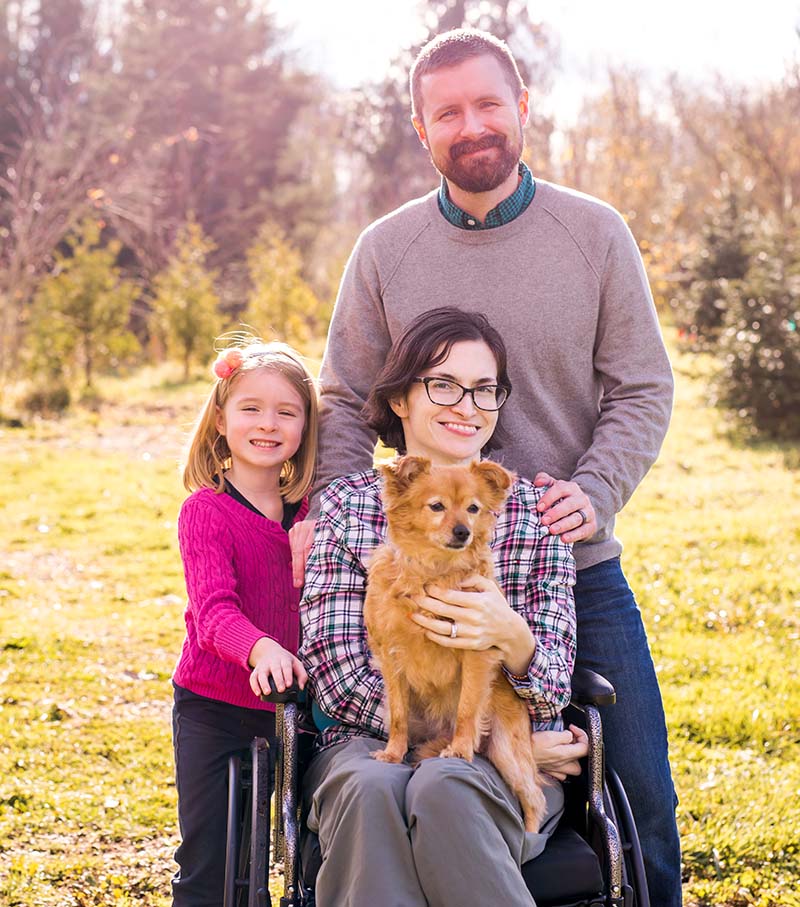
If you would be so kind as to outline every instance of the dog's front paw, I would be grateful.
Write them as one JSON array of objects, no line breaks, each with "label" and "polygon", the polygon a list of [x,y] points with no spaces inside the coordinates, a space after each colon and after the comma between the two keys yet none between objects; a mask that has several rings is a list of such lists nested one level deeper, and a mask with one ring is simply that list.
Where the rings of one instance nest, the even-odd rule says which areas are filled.
[{"label": "dog's front paw", "polygon": [[387,763],[398,764],[403,761],[403,755],[399,755],[387,749],[382,750],[372,753],[373,758],[379,761]]},{"label": "dog's front paw", "polygon": [[456,744],[452,744],[442,750],[439,754],[440,758],[459,758],[469,762],[473,762],[474,753],[473,748],[465,746],[460,746]]}]

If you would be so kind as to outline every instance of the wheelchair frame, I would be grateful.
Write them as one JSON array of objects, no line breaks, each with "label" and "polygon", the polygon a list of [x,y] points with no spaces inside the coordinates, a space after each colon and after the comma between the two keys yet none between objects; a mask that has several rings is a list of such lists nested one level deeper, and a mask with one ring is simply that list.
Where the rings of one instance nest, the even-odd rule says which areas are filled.
[{"label": "wheelchair frame", "polygon": [[270,808],[269,745],[266,739],[257,737],[252,741],[249,760],[237,755],[229,757],[228,770],[228,790],[227,837],[223,904],[227,907],[270,907],[268,858],[270,850],[269,828],[270,824]]},{"label": "wheelchair frame", "polygon": [[[606,766],[599,707],[614,704],[615,693],[611,684],[599,675],[585,669],[575,669],[571,706],[584,713],[589,743],[586,777],[588,822],[601,841],[598,855],[606,891],[560,907],[649,907],[649,898],[638,835],[625,791],[615,771]],[[244,768],[237,756],[230,759],[229,771],[228,845],[226,855],[226,883],[224,907],[272,907],[268,887],[268,866],[270,813],[268,793],[269,746],[259,737],[252,744],[252,769]],[[282,865],[284,885],[279,907],[314,907],[314,893],[305,889],[299,876],[299,842],[300,838],[298,762],[302,707],[298,704],[298,692],[295,688],[263,698],[276,704],[277,759],[275,777],[275,808],[272,833],[272,867]],[[244,788],[246,808],[239,806]]]}]

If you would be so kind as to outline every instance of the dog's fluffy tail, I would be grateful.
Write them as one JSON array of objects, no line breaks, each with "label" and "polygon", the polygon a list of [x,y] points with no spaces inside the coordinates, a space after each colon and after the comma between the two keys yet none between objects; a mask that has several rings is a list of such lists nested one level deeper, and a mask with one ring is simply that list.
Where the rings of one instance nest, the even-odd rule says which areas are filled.
[{"label": "dog's fluffy tail", "polygon": [[493,696],[493,705],[498,707],[492,709],[492,725],[486,748],[486,755],[518,798],[522,807],[526,831],[538,832],[546,811],[546,801],[541,784],[541,780],[534,757],[527,709],[524,704],[509,687],[508,692],[511,698],[503,694]]},{"label": "dog's fluffy tail", "polygon": [[450,737],[443,735],[434,739],[425,741],[415,744],[411,750],[410,755],[411,763],[415,765],[425,759],[438,757],[445,748],[450,745],[451,741]]}]

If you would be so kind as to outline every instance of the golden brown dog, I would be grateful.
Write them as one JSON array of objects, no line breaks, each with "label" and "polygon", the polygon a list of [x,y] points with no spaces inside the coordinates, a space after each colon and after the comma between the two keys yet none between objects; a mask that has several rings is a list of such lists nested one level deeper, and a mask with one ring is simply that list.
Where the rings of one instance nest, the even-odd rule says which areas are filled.
[{"label": "golden brown dog", "polygon": [[465,466],[432,467],[424,458],[407,456],[381,469],[384,480],[383,500],[388,522],[388,540],[372,556],[364,612],[369,644],[384,677],[389,719],[388,746],[375,757],[384,762],[401,762],[411,747],[417,760],[428,756],[461,757],[471,762],[476,751],[486,755],[521,801],[527,831],[538,831],[546,805],[533,755],[528,709],[501,672],[498,648],[479,651],[443,647],[426,638],[424,629],[409,618],[428,584],[457,590],[469,576],[477,574],[494,580],[493,563],[489,543],[497,515],[508,495],[514,477],[503,468],[489,461]]}]

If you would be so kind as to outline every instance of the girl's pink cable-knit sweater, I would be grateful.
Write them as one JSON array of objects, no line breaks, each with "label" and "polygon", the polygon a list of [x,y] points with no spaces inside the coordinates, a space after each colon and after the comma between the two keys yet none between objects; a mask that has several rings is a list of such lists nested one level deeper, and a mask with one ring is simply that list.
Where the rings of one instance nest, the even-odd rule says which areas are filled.
[{"label": "girl's pink cable-knit sweater", "polygon": [[[267,635],[295,653],[298,645],[300,592],[292,586],[291,554],[288,536],[279,523],[257,514],[224,493],[217,494],[211,489],[202,489],[193,493],[183,504],[178,521],[178,533],[188,595],[185,617],[187,633],[173,677],[174,683],[197,694],[234,705],[274,711],[274,706],[260,701],[250,689],[248,657],[255,641]],[[303,520],[309,507],[304,501],[294,521]]]}]

